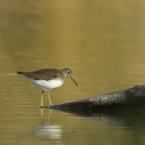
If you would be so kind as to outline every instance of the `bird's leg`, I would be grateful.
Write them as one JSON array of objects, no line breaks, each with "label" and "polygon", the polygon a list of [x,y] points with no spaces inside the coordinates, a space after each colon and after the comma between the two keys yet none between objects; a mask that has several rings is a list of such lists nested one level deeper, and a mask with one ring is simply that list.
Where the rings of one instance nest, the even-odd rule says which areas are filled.
[{"label": "bird's leg", "polygon": [[42,109],[43,105],[43,96],[44,90],[42,91],[41,100],[41,106],[40,106]]},{"label": "bird's leg", "polygon": [[50,106],[52,105],[51,102],[49,94],[49,91],[47,91],[48,95],[48,98]]}]

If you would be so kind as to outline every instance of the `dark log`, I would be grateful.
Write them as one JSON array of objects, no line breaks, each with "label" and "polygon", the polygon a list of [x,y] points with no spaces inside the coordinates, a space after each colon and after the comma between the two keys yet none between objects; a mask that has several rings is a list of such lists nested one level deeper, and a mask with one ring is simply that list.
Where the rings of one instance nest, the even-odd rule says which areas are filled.
[{"label": "dark log", "polygon": [[131,107],[135,108],[140,107],[144,107],[145,105],[145,85],[137,85],[135,87],[119,91],[106,94],[102,94],[102,95],[95,96],[88,98],[77,100],[75,101],[62,104],[54,105],[50,107],[51,106],[47,106],[44,108],[53,109],[62,110],[73,109],[77,109],[75,110],[82,109],[80,110],[85,109],[90,110],[94,109],[98,110],[99,109],[123,108],[123,109],[127,107],[127,108]]}]

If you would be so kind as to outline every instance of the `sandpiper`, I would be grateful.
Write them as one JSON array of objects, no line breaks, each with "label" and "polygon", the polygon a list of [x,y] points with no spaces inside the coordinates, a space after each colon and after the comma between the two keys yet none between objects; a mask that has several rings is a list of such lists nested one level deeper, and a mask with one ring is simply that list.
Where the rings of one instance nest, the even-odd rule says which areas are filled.
[{"label": "sandpiper", "polygon": [[74,83],[78,86],[78,85],[72,77],[72,72],[69,68],[65,68],[61,70],[55,69],[56,68],[51,68],[49,69],[43,69],[32,72],[17,72],[17,74],[21,75],[27,79],[34,85],[42,90],[41,101],[41,105],[40,107],[44,106],[43,105],[43,95],[44,91],[47,91],[48,93],[49,104],[52,105],[51,102],[49,94],[49,90],[52,90],[57,88],[63,85],[64,82],[66,78],[71,78]]}]

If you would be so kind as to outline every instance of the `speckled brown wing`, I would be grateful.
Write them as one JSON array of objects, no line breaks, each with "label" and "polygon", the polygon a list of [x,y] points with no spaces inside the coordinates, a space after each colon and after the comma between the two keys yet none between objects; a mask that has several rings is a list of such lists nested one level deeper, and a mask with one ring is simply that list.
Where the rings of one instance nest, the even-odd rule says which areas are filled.
[{"label": "speckled brown wing", "polygon": [[27,77],[27,78],[31,78],[37,80],[50,80],[55,79],[59,77],[61,80],[63,77],[63,75],[61,71],[56,69],[44,69],[40,70],[32,72],[18,72],[18,74],[21,74]]}]

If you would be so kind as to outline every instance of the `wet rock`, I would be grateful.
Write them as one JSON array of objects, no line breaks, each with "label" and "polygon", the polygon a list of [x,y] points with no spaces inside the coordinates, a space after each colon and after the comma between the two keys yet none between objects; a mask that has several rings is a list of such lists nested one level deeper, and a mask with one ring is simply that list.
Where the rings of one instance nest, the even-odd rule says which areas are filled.
[{"label": "wet rock", "polygon": [[144,107],[145,105],[145,85],[137,85],[135,87],[119,91],[106,94],[102,94],[102,95],[95,96],[88,98],[78,100],[62,104],[55,105],[51,106],[52,107],[47,106],[44,108],[61,110],[72,109],[89,109],[87,110],[95,109],[99,109],[123,108],[127,108],[134,107],[132,108]]}]

